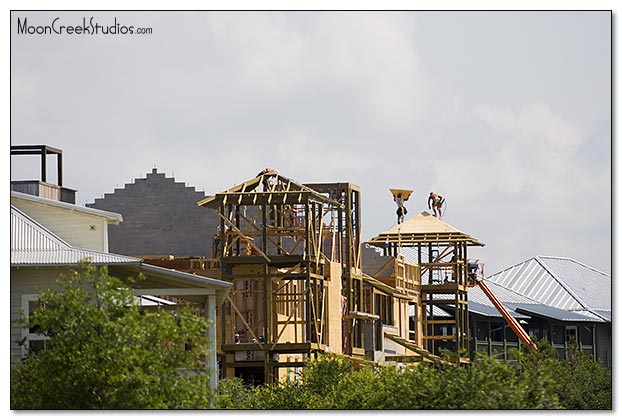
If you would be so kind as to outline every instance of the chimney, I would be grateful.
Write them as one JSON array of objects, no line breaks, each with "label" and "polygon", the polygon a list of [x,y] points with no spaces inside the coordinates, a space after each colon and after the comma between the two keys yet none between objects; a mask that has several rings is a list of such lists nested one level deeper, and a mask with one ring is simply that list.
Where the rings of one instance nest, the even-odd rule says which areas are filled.
[{"label": "chimney", "polygon": [[[40,180],[11,180],[11,190],[54,200],[75,204],[76,190],[63,187],[62,158],[62,150],[46,145],[21,145],[15,146],[11,145],[11,157],[21,155],[40,155],[41,174]],[[47,182],[47,155],[56,155],[57,159],[57,179],[58,185]]]}]

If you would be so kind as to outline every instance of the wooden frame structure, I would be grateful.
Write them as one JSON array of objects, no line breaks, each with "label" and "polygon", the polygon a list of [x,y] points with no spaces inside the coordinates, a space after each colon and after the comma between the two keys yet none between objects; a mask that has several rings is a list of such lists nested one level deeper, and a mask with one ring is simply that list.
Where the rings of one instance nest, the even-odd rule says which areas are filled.
[{"label": "wooden frame structure", "polygon": [[271,171],[196,203],[217,210],[222,221],[215,239],[220,263],[221,279],[233,283],[229,297],[220,311],[221,332],[222,368],[225,377],[239,376],[251,383],[274,382],[294,369],[301,368],[308,359],[319,352],[330,351],[363,357],[361,319],[366,317],[362,305],[362,272],[360,266],[360,244],[359,189],[347,183],[313,185],[313,189]]},{"label": "wooden frame structure", "polygon": [[[418,215],[371,239],[365,243],[386,249],[387,254],[397,257],[406,248],[412,248],[416,253],[412,257],[421,268],[422,317],[423,345],[431,353],[437,355],[441,349],[447,349],[461,356],[459,362],[467,362],[466,356],[469,349],[469,323],[468,302],[469,272],[467,250],[469,246],[485,246],[485,244],[425,212]],[[453,308],[453,317],[448,318],[436,315],[447,308]]]},{"label": "wooden frame structure", "polygon": [[313,190],[326,195],[342,205],[336,209],[336,224],[333,231],[335,234],[325,243],[329,247],[325,250],[331,261],[341,265],[343,302],[342,321],[343,330],[342,337],[342,353],[354,357],[365,358],[365,346],[370,347],[372,343],[365,343],[364,336],[365,323],[374,322],[376,317],[370,314],[371,308],[364,300],[364,283],[362,267],[361,231],[360,209],[361,205],[360,196],[360,188],[354,184],[343,182],[336,183],[314,183],[305,185]]},{"label": "wooden frame structure", "polygon": [[[378,268],[372,276],[376,283],[380,283],[393,289],[400,294],[407,298],[410,307],[412,306],[414,321],[412,326],[408,319],[405,324],[408,325],[408,334],[403,337],[407,339],[417,346],[422,347],[421,314],[421,284],[420,267],[407,261],[401,256],[389,258],[380,268]],[[375,288],[382,288],[378,286]]]}]

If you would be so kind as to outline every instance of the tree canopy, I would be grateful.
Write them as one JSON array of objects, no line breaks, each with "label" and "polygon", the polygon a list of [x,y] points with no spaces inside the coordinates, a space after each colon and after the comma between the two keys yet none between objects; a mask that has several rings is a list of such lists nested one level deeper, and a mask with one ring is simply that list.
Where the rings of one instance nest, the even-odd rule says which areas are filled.
[{"label": "tree canopy", "polygon": [[202,358],[208,350],[208,342],[205,334],[207,323],[204,319],[193,315],[191,309],[176,304],[174,308],[141,310],[131,289],[132,279],[121,280],[109,275],[106,268],[84,264],[79,268],[68,272],[58,279],[58,289],[41,291],[37,309],[21,321],[25,327],[37,328],[38,332],[49,338],[44,351],[28,351],[24,361],[11,370],[11,409],[149,409],[172,408],[208,408],[210,400],[209,378]]},{"label": "tree canopy", "polygon": [[276,409],[387,410],[527,410],[566,409],[611,410],[612,403],[611,371],[603,368],[578,351],[571,349],[571,358],[568,362],[557,360],[554,349],[545,341],[541,341],[538,351],[518,354],[519,363],[513,365],[490,356],[479,355],[466,367],[453,364],[421,364],[413,368],[397,368],[393,366],[359,367],[340,355],[325,355],[309,362],[298,378],[279,384],[248,388],[237,378],[221,381],[218,400],[219,407],[229,409],[243,408],[272,410]]}]

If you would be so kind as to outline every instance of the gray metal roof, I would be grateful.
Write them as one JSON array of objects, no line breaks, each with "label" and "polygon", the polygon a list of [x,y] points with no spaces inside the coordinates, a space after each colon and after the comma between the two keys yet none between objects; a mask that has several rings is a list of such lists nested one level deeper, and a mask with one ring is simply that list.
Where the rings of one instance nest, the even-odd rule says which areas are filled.
[{"label": "gray metal roof", "polygon": [[[74,266],[84,259],[90,260],[92,264],[113,266],[125,272],[143,273],[145,276],[142,282],[143,289],[147,288],[158,289],[165,295],[173,296],[182,292],[187,288],[190,292],[183,295],[187,297],[196,296],[202,297],[206,294],[202,291],[194,289],[213,289],[219,304],[225,299],[232,284],[228,282],[142,263],[142,259],[114,254],[97,252],[75,248],[17,208],[11,204],[11,267]],[[158,303],[166,303],[162,299]],[[144,299],[150,294],[144,294]],[[158,299],[149,296],[150,299]]]},{"label": "gray metal roof", "polygon": [[[515,292],[503,286],[487,281],[486,283],[493,293],[499,299],[514,318],[519,319],[527,319],[533,316],[544,317],[566,322],[601,322],[606,321],[611,322],[611,315],[607,318],[606,314],[596,314],[591,311],[584,310],[573,311],[556,308],[549,305],[543,304],[533,299]],[[501,317],[501,315],[479,287],[471,287],[469,290],[469,311],[478,314],[489,317]]]},{"label": "gray metal roof", "polygon": [[544,304],[534,304],[530,305],[526,304],[518,304],[514,309],[516,312],[528,315],[534,315],[538,316],[566,322],[604,322],[604,320],[588,312],[580,313],[577,311],[569,311],[552,307]]},{"label": "gray metal roof", "polygon": [[[538,303],[538,302],[526,296],[520,294],[501,285],[486,281],[486,285],[501,302],[506,303],[524,303],[529,304]],[[475,286],[469,288],[468,299],[469,297],[469,304],[476,303],[493,306],[489,299],[481,289],[480,287]]]},{"label": "gray metal roof", "polygon": [[494,283],[503,286],[538,302],[555,308],[574,311],[611,311],[611,276],[576,261],[570,258],[537,256],[488,277],[488,284]]},{"label": "gray metal roof", "polygon": [[[589,313],[594,313],[609,322],[612,322],[612,311],[589,311]],[[582,311],[578,311],[576,312],[583,313],[583,311]]]},{"label": "gray metal roof", "polygon": [[[502,316],[494,306],[480,303],[469,302],[468,308],[469,312],[489,317],[495,317],[502,318]],[[521,314],[514,311],[505,305],[508,311],[514,318],[519,319],[529,319],[531,316]]]},{"label": "gray metal roof", "polygon": [[612,305],[611,290],[611,276],[577,261],[569,258],[540,256],[535,258],[540,260],[566,289],[587,309],[594,310],[611,310]]},{"label": "gray metal roof", "polygon": [[11,204],[11,266],[60,266],[75,265],[86,259],[90,260],[92,264],[99,265],[134,264],[140,264],[141,260],[136,258],[75,248],[63,240]]}]

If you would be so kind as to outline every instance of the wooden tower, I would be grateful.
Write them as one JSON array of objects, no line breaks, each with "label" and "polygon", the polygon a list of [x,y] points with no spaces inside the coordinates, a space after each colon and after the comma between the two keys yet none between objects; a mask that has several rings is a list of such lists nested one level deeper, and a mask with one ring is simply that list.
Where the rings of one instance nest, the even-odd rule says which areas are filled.
[{"label": "wooden tower", "polygon": [[326,195],[340,204],[335,210],[334,226],[325,241],[325,252],[332,262],[341,265],[342,281],[342,298],[343,302],[342,321],[342,353],[354,357],[365,358],[364,327],[365,323],[373,320],[369,313],[372,308],[365,304],[363,297],[364,285],[362,267],[361,232],[360,209],[360,187],[350,183],[340,182],[338,183],[322,183],[304,184],[309,188]]},{"label": "wooden tower", "polygon": [[344,323],[345,316],[361,311],[360,294],[360,237],[358,189],[350,184],[331,184],[315,185],[321,192],[282,176],[275,171],[269,171],[241,184],[197,203],[217,211],[222,221],[214,243],[220,261],[221,279],[233,283],[230,295],[220,311],[221,335],[219,340],[225,377],[239,376],[251,383],[273,382],[295,372],[311,357],[322,351],[354,354],[361,339],[357,335],[358,322]]},{"label": "wooden tower", "polygon": [[426,212],[422,213],[370,239],[367,243],[384,249],[387,254],[395,256],[407,253],[410,260],[421,267],[421,317],[420,321],[423,334],[423,344],[427,351],[438,355],[441,349],[447,349],[460,355],[460,362],[466,362],[466,353],[469,349],[468,285],[468,275],[469,271],[467,251],[469,246],[484,246],[485,244]]}]

